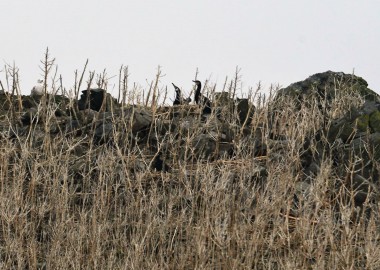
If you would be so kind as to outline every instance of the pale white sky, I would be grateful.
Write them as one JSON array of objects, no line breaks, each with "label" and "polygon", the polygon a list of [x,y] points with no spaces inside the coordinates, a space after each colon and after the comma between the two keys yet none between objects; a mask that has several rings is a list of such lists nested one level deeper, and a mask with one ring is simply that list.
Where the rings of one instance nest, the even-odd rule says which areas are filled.
[{"label": "pale white sky", "polygon": [[[64,86],[68,89],[74,84],[74,70],[82,69],[87,58],[89,59],[89,69],[101,73],[105,67],[110,77],[118,74],[121,64],[129,66],[131,83],[135,82],[146,88],[149,81],[153,80],[159,64],[166,76],[161,79],[160,86],[172,90],[171,81],[189,93],[193,80],[197,66],[200,80],[210,79],[221,87],[226,76],[233,77],[236,66],[240,66],[244,91],[262,81],[267,88],[272,83],[284,86],[306,78],[310,75],[328,70],[350,73],[355,69],[355,74],[365,78],[373,90],[380,92],[380,0],[329,0],[268,0],[264,1],[250,0],[220,1],[202,0],[182,1],[166,0],[154,1],[106,0],[70,0],[62,1],[40,0],[14,0],[0,2],[0,22],[1,28],[0,57],[3,62],[19,66],[22,91],[27,94],[40,76],[39,65],[47,46],[58,64],[58,73],[62,74]],[[5,80],[4,71],[1,67],[0,80]]]}]

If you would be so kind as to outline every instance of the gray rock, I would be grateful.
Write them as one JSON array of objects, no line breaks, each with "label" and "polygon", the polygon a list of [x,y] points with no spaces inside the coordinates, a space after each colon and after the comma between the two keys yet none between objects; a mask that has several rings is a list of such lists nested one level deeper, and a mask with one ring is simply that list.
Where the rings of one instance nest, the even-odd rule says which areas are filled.
[{"label": "gray rock", "polygon": [[130,107],[125,109],[123,114],[122,115],[124,114],[124,121],[131,124],[132,132],[136,132],[146,128],[150,126],[153,120],[151,112],[143,108],[135,107]]},{"label": "gray rock", "polygon": [[312,161],[310,164],[304,171],[305,174],[310,177],[313,178],[318,175],[320,171],[320,167],[319,166],[316,162]]},{"label": "gray rock", "polygon": [[370,114],[374,112],[379,110],[379,108],[380,104],[378,102],[372,101],[368,101],[368,100],[363,104],[362,109],[361,109],[364,114]]},{"label": "gray rock", "polygon": [[107,142],[112,140],[113,138],[114,123],[106,122],[100,124],[96,127],[94,132],[94,136],[97,141]]},{"label": "gray rock", "polygon": [[246,98],[241,99],[237,98],[236,105],[237,112],[239,119],[239,121],[241,125],[245,123],[247,124],[245,125],[250,125],[250,123],[252,120],[253,115],[255,111],[255,106],[249,102],[250,101]]},{"label": "gray rock", "polygon": [[106,92],[106,90],[100,88],[84,90],[83,89],[82,94],[78,102],[78,106],[79,110],[84,110],[89,108],[96,111],[101,111],[99,110],[103,109],[103,111],[112,111],[116,108],[120,106],[117,102],[117,100],[110,95],[110,94]]},{"label": "gray rock", "polygon": [[65,133],[70,133],[80,130],[82,125],[80,123],[78,120],[75,120],[70,118],[65,124]]},{"label": "gray rock", "polygon": [[200,134],[193,139],[192,143],[192,147],[194,150],[194,155],[199,158],[207,158],[205,159],[211,158],[214,156],[216,148],[216,143],[215,138],[210,135],[206,134]]},{"label": "gray rock", "polygon": [[79,111],[76,116],[78,117],[78,121],[79,121],[84,125],[92,123],[97,120],[99,116],[99,112],[96,111],[91,109],[87,109],[85,110]]}]

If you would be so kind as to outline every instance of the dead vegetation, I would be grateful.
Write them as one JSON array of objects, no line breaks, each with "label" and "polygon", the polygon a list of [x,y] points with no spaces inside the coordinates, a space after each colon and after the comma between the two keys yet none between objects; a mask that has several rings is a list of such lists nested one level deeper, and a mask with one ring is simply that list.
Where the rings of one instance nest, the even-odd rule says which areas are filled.
[{"label": "dead vegetation", "polygon": [[[380,269],[378,194],[376,190],[378,183],[373,180],[363,202],[359,206],[355,201],[357,191],[351,184],[354,166],[357,171],[355,157],[349,158],[343,174],[339,174],[332,145],[321,149],[320,144],[329,144],[328,135],[320,130],[327,130],[336,115],[345,115],[351,106],[364,104],[362,97],[342,94],[321,111],[316,100],[310,99],[297,109],[294,100],[283,98],[281,107],[275,106],[276,89],[264,100],[258,96],[255,114],[249,121],[239,122],[236,111],[222,112],[227,122],[219,122],[215,112],[206,119],[202,119],[196,107],[163,108],[157,105],[158,96],[165,96],[154,81],[143,102],[137,105],[150,111],[152,120],[147,129],[133,131],[133,120],[119,116],[125,111],[117,107],[118,114],[109,114],[120,124],[112,126],[112,136],[106,141],[94,140],[94,122],[99,121],[99,113],[89,120],[89,129],[75,135],[66,133],[57,122],[60,118],[55,113],[59,107],[51,98],[38,104],[35,116],[40,119],[21,130],[20,116],[24,111],[22,98],[17,91],[17,82],[13,82],[15,89],[4,95],[9,101],[1,116],[0,187],[0,266],[5,269],[89,269],[327,269]],[[126,100],[125,107],[135,101],[127,82],[127,68],[120,71],[120,89],[119,100]],[[193,145],[198,135],[214,136],[215,148],[209,154]],[[318,169],[308,174],[305,169],[305,152],[308,158],[318,156]],[[73,100],[65,99],[64,104],[68,109],[67,117],[82,113],[76,110]],[[165,172],[153,169],[157,156],[171,169]],[[231,83],[230,93],[236,91],[238,76]],[[77,98],[83,77],[73,93]],[[374,171],[378,168],[378,161],[372,157]],[[224,152],[219,149],[227,144],[231,146]],[[50,71],[47,64],[45,68],[47,80]],[[89,85],[95,75],[90,73]],[[210,97],[215,88],[209,87]],[[45,89],[55,93],[57,89]],[[50,130],[55,124],[57,131]]]}]

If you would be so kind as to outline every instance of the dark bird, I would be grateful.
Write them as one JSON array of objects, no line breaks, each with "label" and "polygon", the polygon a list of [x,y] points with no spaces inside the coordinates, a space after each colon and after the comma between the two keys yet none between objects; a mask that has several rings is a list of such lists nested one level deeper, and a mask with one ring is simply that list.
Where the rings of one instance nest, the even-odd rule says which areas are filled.
[{"label": "dark bird", "polygon": [[201,82],[197,80],[194,80],[196,81],[192,81],[196,84],[197,87],[195,93],[195,100],[196,104],[202,105],[203,109],[202,110],[202,114],[211,114],[211,101],[206,97],[201,94],[201,90],[202,86],[201,87]]},{"label": "dark bird", "polygon": [[185,99],[182,97],[180,88],[178,87],[173,83],[172,84],[175,89],[176,95],[175,99],[173,103],[173,105],[177,105],[188,104],[191,102],[191,98],[189,97]]},{"label": "dark bird", "polygon": [[195,100],[196,104],[199,104],[200,103],[201,95],[201,82],[197,80],[193,81],[195,80],[192,81],[196,84],[197,87],[195,93]]},{"label": "dark bird", "polygon": [[181,103],[181,91],[173,82],[172,84],[175,89],[176,95],[175,99],[173,103],[173,105],[180,105]]}]

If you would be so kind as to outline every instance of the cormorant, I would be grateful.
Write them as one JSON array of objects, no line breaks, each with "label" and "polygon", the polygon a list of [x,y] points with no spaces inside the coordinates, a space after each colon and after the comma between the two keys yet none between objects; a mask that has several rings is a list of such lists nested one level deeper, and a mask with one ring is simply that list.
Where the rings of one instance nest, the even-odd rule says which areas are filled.
[{"label": "cormorant", "polygon": [[196,81],[192,81],[196,84],[197,88],[195,92],[195,100],[196,104],[198,104],[202,105],[203,109],[202,110],[202,114],[210,114],[211,112],[211,101],[206,97],[201,94],[201,82],[198,80],[194,80]]},{"label": "cormorant", "polygon": [[192,81],[196,84],[197,88],[195,92],[195,100],[196,104],[199,104],[201,96],[201,82],[197,80],[193,81],[195,80]]},{"label": "cormorant", "polygon": [[176,85],[175,86],[173,82],[172,84],[175,89],[176,95],[175,99],[173,103],[173,105],[180,105],[181,103],[181,90]]},{"label": "cormorant", "polygon": [[191,98],[189,97],[185,99],[182,98],[184,97],[182,97],[180,88],[178,87],[173,83],[172,84],[175,89],[176,95],[175,99],[173,103],[173,105],[177,105],[188,104],[191,102]]}]

